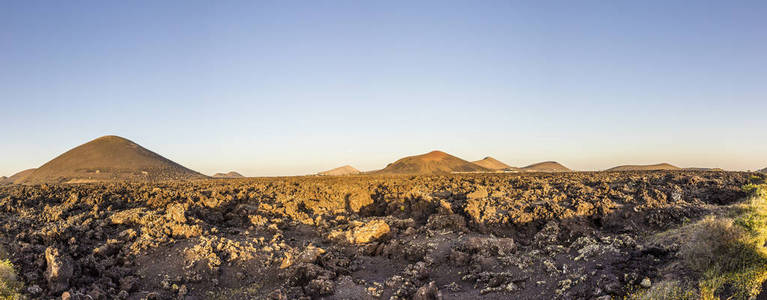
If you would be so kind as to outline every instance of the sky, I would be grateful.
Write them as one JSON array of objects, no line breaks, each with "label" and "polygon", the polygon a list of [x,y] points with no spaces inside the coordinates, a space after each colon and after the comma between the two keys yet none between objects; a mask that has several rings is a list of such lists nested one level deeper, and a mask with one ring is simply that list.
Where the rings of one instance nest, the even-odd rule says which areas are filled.
[{"label": "sky", "polygon": [[737,171],[767,167],[767,1],[178,1],[0,1],[0,176],[35,167],[76,146],[104,135],[120,135],[185,166],[206,174],[234,170],[248,176],[304,175],[348,164],[363,170],[379,169],[399,158],[438,149],[471,161],[491,156],[515,167],[552,159],[576,170],[599,170],[617,165],[667,162],[683,167],[720,167]]}]

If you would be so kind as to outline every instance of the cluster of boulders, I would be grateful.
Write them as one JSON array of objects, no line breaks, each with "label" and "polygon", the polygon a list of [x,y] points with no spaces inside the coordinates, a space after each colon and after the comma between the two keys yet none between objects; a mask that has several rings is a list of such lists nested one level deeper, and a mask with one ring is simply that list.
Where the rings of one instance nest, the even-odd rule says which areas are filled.
[{"label": "cluster of boulders", "polygon": [[17,186],[0,186],[0,246],[8,251],[29,296],[36,298],[95,299],[293,299],[297,298],[362,299],[533,298],[591,298],[623,296],[628,288],[648,286],[673,253],[644,243],[641,237],[708,213],[712,206],[732,203],[746,195],[740,187],[751,180],[751,173],[670,171],[654,172],[533,174],[468,174],[441,176],[373,176],[265,178],[184,182]]}]

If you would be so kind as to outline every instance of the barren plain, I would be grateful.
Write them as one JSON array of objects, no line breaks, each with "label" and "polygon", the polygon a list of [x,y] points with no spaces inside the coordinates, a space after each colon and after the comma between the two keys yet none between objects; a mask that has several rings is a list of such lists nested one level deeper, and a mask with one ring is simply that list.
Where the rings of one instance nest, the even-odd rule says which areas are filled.
[{"label": "barren plain", "polygon": [[[669,171],[635,172],[472,174],[429,176],[371,176],[258,178],[127,183],[67,184],[0,187],[0,255],[6,255],[17,269],[22,294],[29,298],[113,299],[622,299],[666,281],[694,282],[699,275],[688,271],[679,263],[684,237],[658,238],[659,234],[723,211],[728,206],[748,196],[742,187],[765,176],[743,172]],[[714,291],[724,298],[733,291],[724,289]]]}]

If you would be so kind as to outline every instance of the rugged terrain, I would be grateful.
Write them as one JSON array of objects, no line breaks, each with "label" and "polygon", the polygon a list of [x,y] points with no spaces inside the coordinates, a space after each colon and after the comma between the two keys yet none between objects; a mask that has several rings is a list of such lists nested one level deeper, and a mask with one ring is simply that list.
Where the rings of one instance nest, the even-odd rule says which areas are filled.
[{"label": "rugged terrain", "polygon": [[462,299],[482,297],[488,299],[606,299],[625,296],[661,280],[688,275],[673,269],[681,246],[675,242],[658,242],[649,236],[714,213],[747,195],[741,187],[754,179],[755,173],[668,171],[663,172],[472,174],[433,176],[364,176],[259,178],[217,180],[22,186],[0,186],[0,248],[16,267],[27,297],[50,299],[63,295],[78,299],[150,299]]}]

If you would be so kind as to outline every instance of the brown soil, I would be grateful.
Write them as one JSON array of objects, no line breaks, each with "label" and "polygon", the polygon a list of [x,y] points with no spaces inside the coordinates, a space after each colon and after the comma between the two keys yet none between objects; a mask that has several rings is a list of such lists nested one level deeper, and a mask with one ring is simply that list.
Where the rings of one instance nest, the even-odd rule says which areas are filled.
[{"label": "brown soil", "polygon": [[406,157],[398,160],[390,164],[383,169],[371,173],[375,174],[418,174],[422,175],[429,174],[447,174],[457,172],[488,172],[490,170],[441,151],[433,151],[426,154]]},{"label": "brown soil", "polygon": [[606,170],[606,171],[610,172],[615,171],[647,171],[670,170],[680,170],[680,168],[667,163],[658,163],[660,164],[648,165],[624,165],[611,168]]},{"label": "brown soil", "polygon": [[523,171],[530,172],[569,172],[573,171],[557,162],[552,161],[548,161],[534,164],[521,168]]},{"label": "brown soil", "polygon": [[144,148],[133,142],[117,136],[104,136],[72,149],[34,170],[26,178],[13,182],[19,184],[68,183],[95,182],[102,181],[146,181],[169,180],[198,179],[206,178],[206,176],[199,174]]},{"label": "brown soil", "polygon": [[436,176],[364,176],[264,178],[146,183],[113,183],[0,187],[0,247],[7,250],[30,297],[50,299],[66,293],[79,299],[141,299],[591,299],[599,297],[621,297],[647,277],[657,283],[662,271],[673,265],[679,245],[647,242],[648,235],[704,216],[745,196],[741,188],[756,173],[666,171],[662,172],[471,174]]}]

